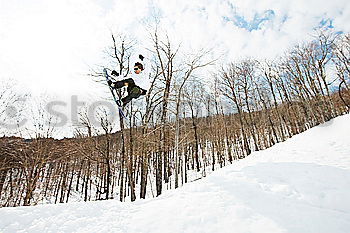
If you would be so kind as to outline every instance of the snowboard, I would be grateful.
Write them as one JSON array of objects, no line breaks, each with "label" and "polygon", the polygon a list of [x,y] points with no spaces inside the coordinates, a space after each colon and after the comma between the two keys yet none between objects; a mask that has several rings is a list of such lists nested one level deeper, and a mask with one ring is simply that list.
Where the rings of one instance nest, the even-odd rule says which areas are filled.
[{"label": "snowboard", "polygon": [[[118,107],[119,115],[126,119],[127,119],[122,109],[122,106],[120,104],[120,99],[119,102],[117,98],[112,87],[108,85],[109,88],[113,97],[114,101]],[[110,80],[108,72],[106,68],[104,68],[103,71],[104,75],[106,79],[107,85],[109,80]]]}]

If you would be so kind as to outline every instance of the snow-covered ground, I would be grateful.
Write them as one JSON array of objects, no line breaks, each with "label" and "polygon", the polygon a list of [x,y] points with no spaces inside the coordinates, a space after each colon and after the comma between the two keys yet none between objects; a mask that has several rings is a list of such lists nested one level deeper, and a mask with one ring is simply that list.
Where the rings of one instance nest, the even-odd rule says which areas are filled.
[{"label": "snow-covered ground", "polygon": [[207,177],[195,182],[190,183],[179,189],[167,191],[156,199],[140,200],[133,203],[121,203],[115,200],[93,202],[35,206],[31,207],[0,208],[0,232],[133,232],[137,233],[146,232],[158,233],[177,232],[201,233],[208,232],[267,232],[324,233],[350,232],[350,115],[345,115],[296,136],[267,150],[256,152],[244,159],[213,173]]}]

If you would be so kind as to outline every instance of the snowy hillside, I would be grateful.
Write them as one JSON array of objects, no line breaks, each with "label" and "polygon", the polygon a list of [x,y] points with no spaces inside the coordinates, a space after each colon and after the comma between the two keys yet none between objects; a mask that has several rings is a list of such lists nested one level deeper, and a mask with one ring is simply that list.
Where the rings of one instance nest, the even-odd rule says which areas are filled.
[{"label": "snowy hillside", "polygon": [[345,115],[337,118],[321,126],[312,129],[264,151],[254,153],[247,158],[215,172],[206,178],[186,185],[176,190],[169,191],[158,198],[138,201],[131,203],[121,203],[115,200],[94,202],[10,208],[0,208],[0,232],[150,232],[154,233],[179,232],[201,233],[206,232],[291,232],[300,233],[305,232],[326,233],[350,232],[350,115]]}]

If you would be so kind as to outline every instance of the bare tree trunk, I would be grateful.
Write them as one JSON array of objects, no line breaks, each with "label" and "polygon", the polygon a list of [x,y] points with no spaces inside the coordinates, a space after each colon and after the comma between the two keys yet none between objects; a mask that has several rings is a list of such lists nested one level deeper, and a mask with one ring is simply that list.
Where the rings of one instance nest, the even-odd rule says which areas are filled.
[{"label": "bare tree trunk", "polygon": [[84,195],[84,200],[85,202],[88,201],[88,189],[90,178],[90,161],[88,161],[87,170],[86,172],[84,186],[85,184]]},{"label": "bare tree trunk", "polygon": [[67,189],[67,194],[66,203],[68,203],[69,197],[72,189],[74,174],[74,172],[76,164],[75,162],[72,168],[71,175],[71,177],[69,182],[68,191]]},{"label": "bare tree trunk", "polygon": [[2,191],[6,178],[6,177],[8,170],[0,170],[0,199],[1,197]]}]

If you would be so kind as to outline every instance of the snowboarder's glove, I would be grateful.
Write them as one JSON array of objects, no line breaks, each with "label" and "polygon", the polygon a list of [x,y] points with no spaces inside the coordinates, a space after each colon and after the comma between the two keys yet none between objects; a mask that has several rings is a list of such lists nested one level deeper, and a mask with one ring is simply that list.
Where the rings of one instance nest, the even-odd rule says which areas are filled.
[{"label": "snowboarder's glove", "polygon": [[140,54],[139,54],[139,58],[142,62],[144,58],[144,56]]},{"label": "snowboarder's glove", "polygon": [[110,80],[107,81],[107,82],[110,87],[114,88],[115,84]]},{"label": "snowboarder's glove", "polygon": [[143,89],[141,89],[141,95],[146,95],[147,91]]},{"label": "snowboarder's glove", "polygon": [[111,73],[111,75],[118,76],[119,76],[119,73],[117,71],[113,70]]}]

